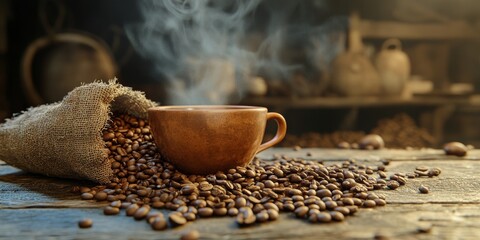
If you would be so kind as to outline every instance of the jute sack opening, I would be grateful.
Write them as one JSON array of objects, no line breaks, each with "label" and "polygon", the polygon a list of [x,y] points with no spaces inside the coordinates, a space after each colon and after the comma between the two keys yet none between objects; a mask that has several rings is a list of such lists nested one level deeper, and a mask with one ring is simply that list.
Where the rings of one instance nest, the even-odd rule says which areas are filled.
[{"label": "jute sack opening", "polygon": [[108,183],[113,171],[107,158],[107,152],[101,134],[102,130],[108,123],[110,112],[118,112],[130,114],[137,117],[147,118],[147,109],[157,104],[147,99],[142,92],[134,91],[130,88],[120,85],[113,80],[108,83],[96,82],[78,87],[73,90],[60,102],[31,108],[0,125],[0,159],[11,165],[26,171],[50,176],[79,179],[86,179],[102,183]]}]

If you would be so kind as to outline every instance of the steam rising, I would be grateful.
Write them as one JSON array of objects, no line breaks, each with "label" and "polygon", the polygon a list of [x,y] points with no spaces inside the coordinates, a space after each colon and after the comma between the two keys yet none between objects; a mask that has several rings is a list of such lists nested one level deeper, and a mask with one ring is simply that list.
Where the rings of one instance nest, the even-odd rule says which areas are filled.
[{"label": "steam rising", "polygon": [[[319,71],[323,70],[338,52],[342,50],[343,42],[339,42],[343,35],[342,31],[346,21],[335,19],[326,25],[312,26],[311,22],[292,25],[288,23],[288,18],[302,1],[281,1],[263,2],[259,0],[237,1],[211,0],[166,0],[162,1],[144,0],[139,2],[141,12],[144,19],[141,23],[128,25],[126,29],[127,35],[137,51],[154,62],[156,68],[155,74],[161,74],[168,82],[169,104],[224,104],[233,98],[240,99],[245,92],[248,81],[261,72],[268,78],[279,80],[288,80],[293,72],[305,67],[298,63],[287,64],[279,54],[287,47],[285,40],[292,37],[292,33],[303,39],[307,39],[304,49],[308,59]],[[255,47],[249,44],[251,30],[260,17],[265,19],[267,25],[261,43]],[[268,16],[257,16],[257,8],[263,3]]]}]

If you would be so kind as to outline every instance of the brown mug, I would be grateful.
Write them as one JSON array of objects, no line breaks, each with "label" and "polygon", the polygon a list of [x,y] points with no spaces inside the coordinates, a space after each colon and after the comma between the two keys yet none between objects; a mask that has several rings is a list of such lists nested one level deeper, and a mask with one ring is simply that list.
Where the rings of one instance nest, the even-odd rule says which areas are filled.
[{"label": "brown mug", "polygon": [[[282,115],[272,112],[268,112],[267,108],[251,106],[211,105],[199,105],[197,106],[161,106],[148,109],[148,117],[154,140],[162,155],[182,172],[192,174],[209,174],[227,170],[239,166],[245,166],[253,159],[256,154],[280,142],[286,134],[286,122]],[[266,143],[261,144],[265,131],[266,121],[273,118],[278,124],[276,136]]]}]

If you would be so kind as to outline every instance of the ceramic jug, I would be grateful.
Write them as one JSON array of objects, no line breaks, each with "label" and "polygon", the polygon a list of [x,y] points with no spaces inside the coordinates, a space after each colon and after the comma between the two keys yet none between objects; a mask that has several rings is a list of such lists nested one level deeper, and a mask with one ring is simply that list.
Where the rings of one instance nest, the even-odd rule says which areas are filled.
[{"label": "ceramic jug", "polygon": [[400,96],[403,92],[410,75],[410,62],[407,54],[403,52],[400,40],[396,39],[388,39],[383,43],[381,51],[378,54],[375,61],[375,65],[381,81],[382,91],[383,94],[391,96]]}]

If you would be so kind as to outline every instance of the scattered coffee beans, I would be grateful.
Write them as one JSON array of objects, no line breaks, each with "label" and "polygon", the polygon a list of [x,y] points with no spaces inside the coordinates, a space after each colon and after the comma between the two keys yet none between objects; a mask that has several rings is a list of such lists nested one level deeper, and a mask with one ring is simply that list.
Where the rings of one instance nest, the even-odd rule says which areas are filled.
[{"label": "scattered coffee beans", "polygon": [[[280,212],[291,212],[297,217],[315,223],[323,223],[333,221],[343,221],[346,216],[354,214],[359,207],[370,208],[386,205],[385,198],[372,192],[377,189],[396,189],[407,182],[407,174],[397,173],[387,176],[385,166],[389,163],[385,159],[380,166],[369,166],[357,163],[354,159],[326,166],[322,162],[275,155],[273,160],[264,160],[254,159],[248,166],[235,168],[209,175],[186,175],[176,170],[174,166],[162,158],[153,142],[147,121],[127,115],[120,115],[112,118],[111,124],[102,132],[114,176],[109,184],[96,186],[92,188],[80,187],[75,188],[81,193],[81,198],[86,200],[109,201],[110,205],[103,210],[107,216],[120,213],[120,208],[124,208],[127,216],[132,216],[138,220],[145,219],[154,230],[165,230],[168,226],[167,220],[174,226],[184,225],[189,221],[216,216],[234,216],[239,226],[246,226],[278,219]],[[416,177],[437,177],[441,172],[438,168],[418,168],[412,174]],[[151,208],[172,210],[167,219],[160,213],[151,211]],[[372,137],[377,143],[371,143],[372,148],[384,147],[377,137]]]},{"label": "scattered coffee beans", "polygon": [[81,228],[89,228],[93,225],[93,221],[91,219],[85,218],[87,219],[83,219],[78,222],[78,226]]}]

